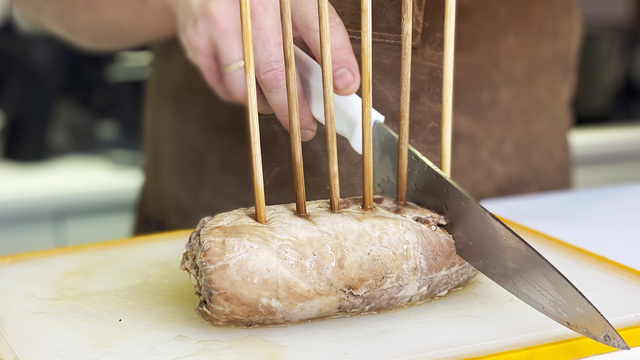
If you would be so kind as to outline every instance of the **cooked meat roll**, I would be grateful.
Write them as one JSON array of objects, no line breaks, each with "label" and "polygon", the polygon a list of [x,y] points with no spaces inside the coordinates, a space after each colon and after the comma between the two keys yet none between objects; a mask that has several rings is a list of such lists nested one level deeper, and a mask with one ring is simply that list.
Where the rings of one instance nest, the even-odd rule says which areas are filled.
[{"label": "cooked meat roll", "polygon": [[204,319],[216,325],[243,326],[284,324],[320,317],[366,313],[387,310],[441,295],[472,280],[477,271],[457,255],[452,237],[440,226],[446,224],[442,216],[412,204],[398,205],[390,198],[375,197],[375,209],[367,211],[361,208],[361,198],[342,199],[340,213],[332,213],[327,200],[307,202],[308,217],[296,216],[294,204],[268,206],[266,224],[256,223],[253,208],[240,209],[203,219],[189,238],[180,268],[188,272],[201,302],[195,311]]}]

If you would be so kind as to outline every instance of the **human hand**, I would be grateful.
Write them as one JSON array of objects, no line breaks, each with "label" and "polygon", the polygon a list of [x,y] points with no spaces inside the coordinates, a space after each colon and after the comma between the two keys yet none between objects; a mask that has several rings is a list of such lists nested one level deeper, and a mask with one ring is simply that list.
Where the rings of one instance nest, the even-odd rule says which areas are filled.
[{"label": "human hand", "polygon": [[[176,15],[178,36],[186,52],[187,57],[198,67],[207,82],[220,98],[226,101],[245,104],[247,98],[244,74],[240,66],[234,70],[232,65],[243,59],[239,0],[168,0]],[[251,11],[256,75],[258,87],[258,108],[261,113],[275,113],[285,128],[289,130],[289,125],[281,26],[279,4],[279,0],[251,0]],[[329,15],[334,87],[334,92],[340,95],[350,95],[360,87],[360,77],[358,65],[346,29],[334,9],[329,4]],[[299,44],[304,43],[316,59],[320,59],[320,48],[317,0],[291,0],[291,15],[295,42]],[[298,80],[298,91],[301,137],[304,142],[313,138],[317,128]],[[222,67],[228,67],[224,74]]]}]

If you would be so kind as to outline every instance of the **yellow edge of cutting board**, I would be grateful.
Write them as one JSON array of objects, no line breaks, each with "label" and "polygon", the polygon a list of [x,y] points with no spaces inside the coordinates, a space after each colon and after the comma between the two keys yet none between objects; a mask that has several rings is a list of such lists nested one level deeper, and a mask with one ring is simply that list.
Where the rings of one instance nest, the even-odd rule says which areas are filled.
[{"label": "yellow edge of cutting board", "polygon": [[[588,338],[581,337],[550,343],[538,345],[510,351],[477,357],[466,359],[470,360],[547,360],[551,359],[556,360],[570,360],[617,351],[621,351],[599,343]],[[640,325],[619,329],[619,333],[625,340],[630,347],[640,346]]]},{"label": "yellow edge of cutting board", "polygon": [[[469,360],[546,360],[550,359],[557,360],[571,360],[616,351],[620,351],[582,336],[575,338],[497,353],[468,359]],[[621,272],[625,275],[630,275],[637,280],[640,278],[640,271],[631,268],[589,251],[567,243],[538,231],[506,219],[500,217],[498,218],[510,227],[518,227],[539,236],[546,241],[555,245],[589,258],[594,261],[612,268],[617,272]],[[640,346],[640,325],[637,325],[617,330],[631,348]]]},{"label": "yellow edge of cutting board", "polygon": [[[480,360],[542,360],[552,359],[556,360],[573,359],[610,352],[616,350],[581,336],[575,338],[492,354],[469,359]],[[84,251],[167,240],[171,240],[182,235],[186,239],[193,230],[181,230],[172,232],[154,234],[116,240],[78,245],[61,248],[43,250],[0,257],[0,265],[9,263]],[[548,242],[587,257],[594,261],[640,280],[640,271],[628,267],[578,247],[574,246],[535,230],[503,218],[499,218],[510,227],[520,228],[537,235]],[[618,331],[630,347],[640,346],[640,325],[619,329]]]},{"label": "yellow edge of cutting board", "polygon": [[189,230],[182,230],[160,233],[138,236],[128,238],[76,245],[59,248],[50,249],[10,255],[0,257],[0,265],[21,261],[31,260],[40,258],[98,249],[109,248],[120,246],[130,245],[167,240],[172,240],[179,236],[183,236],[186,242],[193,229]]}]

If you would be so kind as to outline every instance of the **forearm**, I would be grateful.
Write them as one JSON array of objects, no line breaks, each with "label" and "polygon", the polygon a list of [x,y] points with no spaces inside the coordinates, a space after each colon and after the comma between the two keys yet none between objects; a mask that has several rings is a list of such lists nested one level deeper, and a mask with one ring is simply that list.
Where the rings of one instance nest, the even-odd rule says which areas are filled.
[{"label": "forearm", "polygon": [[96,50],[113,50],[132,47],[171,36],[175,33],[175,18],[167,0],[11,0],[15,8],[32,21],[68,41],[81,47]]}]

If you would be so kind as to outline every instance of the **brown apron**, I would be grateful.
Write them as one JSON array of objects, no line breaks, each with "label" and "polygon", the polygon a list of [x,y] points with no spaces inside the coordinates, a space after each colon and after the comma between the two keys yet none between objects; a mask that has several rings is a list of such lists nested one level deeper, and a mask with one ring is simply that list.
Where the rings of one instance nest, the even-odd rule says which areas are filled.
[{"label": "brown apron", "polygon": [[[570,186],[570,162],[566,137],[572,121],[570,107],[574,87],[580,28],[577,2],[573,0],[460,0],[458,5],[455,64],[452,178],[476,198],[556,189]],[[137,232],[149,232],[194,227],[203,216],[254,205],[244,109],[221,102],[206,85],[198,72],[185,57],[179,44],[172,40],[154,45],[155,59],[147,90],[144,123],[144,144],[147,157],[145,185],[139,207]],[[414,0],[414,40],[412,83],[410,143],[434,162],[439,164],[443,30],[443,0]],[[374,43],[373,48],[373,105],[386,116],[386,123],[396,131],[399,108],[400,40],[400,0],[373,0]],[[273,116],[261,116],[261,132],[266,199],[268,204],[294,202],[294,195],[288,133]],[[320,124],[314,140],[303,144],[306,190],[308,200],[328,198],[328,181],[324,129]],[[340,136],[338,142],[341,197],[361,194],[361,159]],[[350,33],[355,51],[359,57],[359,1],[341,0],[333,3]]]}]

